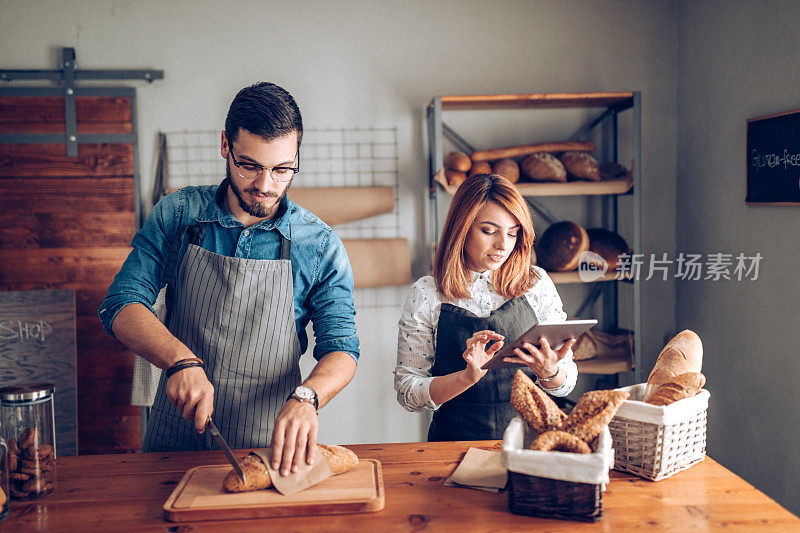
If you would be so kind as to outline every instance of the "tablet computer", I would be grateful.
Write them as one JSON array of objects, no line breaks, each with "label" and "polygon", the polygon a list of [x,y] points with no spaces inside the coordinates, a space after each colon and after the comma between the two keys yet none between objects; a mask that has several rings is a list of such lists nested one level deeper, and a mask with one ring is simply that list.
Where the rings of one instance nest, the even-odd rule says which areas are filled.
[{"label": "tablet computer", "polygon": [[596,319],[589,320],[570,320],[562,322],[542,323],[537,323],[511,343],[506,344],[488,361],[481,368],[486,369],[493,369],[524,366],[520,363],[510,363],[502,361],[506,357],[515,357],[513,350],[526,342],[538,347],[540,337],[547,339],[551,347],[558,346],[570,338],[577,338],[598,323]]}]

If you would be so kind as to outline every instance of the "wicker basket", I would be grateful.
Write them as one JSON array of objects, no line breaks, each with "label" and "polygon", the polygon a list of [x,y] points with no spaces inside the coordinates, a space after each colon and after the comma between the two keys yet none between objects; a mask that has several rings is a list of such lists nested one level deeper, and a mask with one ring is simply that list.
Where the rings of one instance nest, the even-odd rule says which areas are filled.
[{"label": "wicker basket", "polygon": [[664,479],[705,459],[707,410],[710,393],[702,389],[698,395],[664,406],[654,406],[643,402],[645,383],[620,389],[629,392],[630,396],[619,410],[609,425],[615,453],[614,468],[654,481]]},{"label": "wicker basket", "polygon": [[536,435],[521,418],[517,417],[511,421],[504,435],[502,456],[504,464],[509,472],[509,509],[512,513],[547,518],[594,522],[602,517],[602,494],[613,460],[610,434],[606,428],[597,441],[594,453],[585,455],[562,452],[551,452],[534,451],[527,449]]}]

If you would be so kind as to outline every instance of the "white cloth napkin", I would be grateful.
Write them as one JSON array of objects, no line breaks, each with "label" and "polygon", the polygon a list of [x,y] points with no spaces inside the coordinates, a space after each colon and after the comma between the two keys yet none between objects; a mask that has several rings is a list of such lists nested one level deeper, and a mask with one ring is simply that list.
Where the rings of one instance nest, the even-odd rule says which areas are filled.
[{"label": "white cloth napkin", "polygon": [[504,434],[502,454],[503,463],[508,470],[529,475],[566,481],[604,485],[609,483],[609,470],[613,467],[614,455],[611,436],[608,427],[604,428],[598,441],[597,451],[589,454],[582,454],[553,451],[536,451],[527,449],[535,434],[519,416],[512,419]]},{"label": "white cloth napkin", "polygon": [[498,492],[505,487],[507,480],[507,471],[502,462],[500,452],[492,451],[471,447],[454,472],[444,483],[445,486],[458,486],[493,492]]},{"label": "white cloth napkin", "polygon": [[688,420],[707,409],[709,404],[710,394],[706,389],[701,389],[695,396],[683,399],[665,406],[656,406],[642,402],[645,394],[646,384],[642,383],[618,389],[629,393],[629,398],[622,403],[615,416],[653,424],[668,426]]}]

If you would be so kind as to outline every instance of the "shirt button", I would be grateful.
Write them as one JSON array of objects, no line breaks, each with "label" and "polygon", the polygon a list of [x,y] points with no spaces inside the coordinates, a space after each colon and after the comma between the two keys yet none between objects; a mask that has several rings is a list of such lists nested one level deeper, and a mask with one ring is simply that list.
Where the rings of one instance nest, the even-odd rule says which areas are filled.
[{"label": "shirt button", "polygon": [[248,236],[250,235],[250,231],[249,229],[245,229],[243,232],[243,235],[247,237]]}]

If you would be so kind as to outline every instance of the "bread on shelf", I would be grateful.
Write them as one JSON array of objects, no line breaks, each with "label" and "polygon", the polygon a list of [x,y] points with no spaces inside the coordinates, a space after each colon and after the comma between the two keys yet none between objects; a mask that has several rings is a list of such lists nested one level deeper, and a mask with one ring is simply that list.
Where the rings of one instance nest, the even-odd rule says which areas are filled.
[{"label": "bread on shelf", "polygon": [[546,181],[567,182],[567,172],[562,162],[552,154],[545,152],[530,154],[521,160],[520,166],[524,177],[532,181],[539,182]]},{"label": "bread on shelf", "polygon": [[463,172],[469,171],[472,165],[472,161],[468,155],[457,151],[451,151],[444,157],[444,167],[447,169]]},{"label": "bread on shelf", "polygon": [[615,271],[621,263],[619,255],[630,253],[630,249],[626,241],[619,234],[603,228],[590,228],[586,230],[589,237],[589,250],[603,258],[606,262],[608,271]]},{"label": "bread on shelf", "polygon": [[493,163],[492,168],[493,173],[497,174],[504,177],[513,183],[516,183],[520,177],[520,170],[519,166],[515,160],[510,158],[504,158]]},{"label": "bread on shelf", "polygon": [[551,225],[540,237],[536,246],[536,254],[539,265],[547,271],[560,272],[575,270],[579,264],[581,254],[589,249],[589,237],[585,229],[572,221],[562,221]]},{"label": "bread on shelf", "polygon": [[564,152],[559,158],[567,172],[568,176],[575,179],[594,181],[601,181],[598,162],[589,153],[572,151],[570,152]]}]

